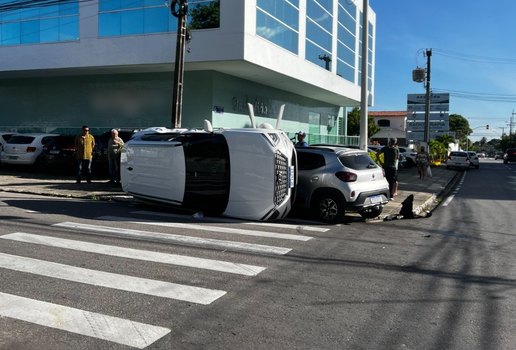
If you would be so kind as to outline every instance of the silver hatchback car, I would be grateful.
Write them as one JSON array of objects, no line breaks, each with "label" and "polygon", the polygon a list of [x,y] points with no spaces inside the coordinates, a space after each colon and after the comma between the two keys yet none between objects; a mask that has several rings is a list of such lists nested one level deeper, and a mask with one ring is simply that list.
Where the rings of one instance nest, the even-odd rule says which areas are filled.
[{"label": "silver hatchback car", "polygon": [[296,148],[298,160],[298,182],[295,206],[300,209],[309,209],[318,219],[328,223],[334,223],[344,218],[345,210],[357,212],[364,218],[373,218],[381,214],[384,206],[388,201],[389,187],[384,175],[383,169],[374,162],[366,151],[342,147],[326,145],[319,145],[302,148]]}]

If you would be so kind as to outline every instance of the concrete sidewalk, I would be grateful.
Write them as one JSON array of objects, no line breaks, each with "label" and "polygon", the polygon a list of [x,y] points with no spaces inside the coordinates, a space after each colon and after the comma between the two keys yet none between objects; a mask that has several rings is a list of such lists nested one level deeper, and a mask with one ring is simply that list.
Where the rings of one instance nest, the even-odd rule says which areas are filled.
[{"label": "concrete sidewalk", "polygon": [[[126,194],[118,187],[113,187],[109,185],[107,180],[94,180],[90,183],[83,182],[77,185],[73,176],[64,176],[11,169],[2,167],[0,171],[0,191],[13,192],[60,197],[106,200],[132,200],[132,197]],[[419,214],[424,211],[431,211],[438,205],[440,196],[460,173],[454,170],[446,170],[444,166],[432,167],[433,177],[420,180],[416,168],[400,169],[398,174],[399,188],[397,196],[385,206],[380,219],[390,215],[395,215],[399,213],[401,208],[401,202],[411,194],[414,194],[414,213]]]}]

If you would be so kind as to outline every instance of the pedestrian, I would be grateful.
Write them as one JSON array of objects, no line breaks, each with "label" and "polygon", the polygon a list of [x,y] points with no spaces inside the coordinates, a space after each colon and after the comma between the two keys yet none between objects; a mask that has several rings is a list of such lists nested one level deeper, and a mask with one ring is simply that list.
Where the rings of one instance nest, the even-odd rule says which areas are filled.
[{"label": "pedestrian", "polygon": [[383,153],[384,159],[382,166],[385,172],[385,176],[389,185],[389,190],[390,200],[394,200],[392,199],[397,191],[397,171],[399,159],[399,150],[397,146],[397,138],[393,138],[389,140],[389,145],[380,149],[376,154],[376,158],[378,162],[380,162],[379,155]]},{"label": "pedestrian", "polygon": [[297,147],[307,147],[309,146],[307,142],[305,141],[306,133],[303,131],[299,131],[297,134],[297,138],[298,142],[294,145]]},{"label": "pedestrian", "polygon": [[93,136],[89,133],[90,130],[88,126],[84,125],[82,128],[82,134],[77,136],[75,139],[76,154],[77,164],[77,172],[76,183],[81,183],[81,177],[84,169],[86,172],[87,183],[91,183],[92,177],[91,166],[93,155],[93,150],[95,146],[95,140]]},{"label": "pedestrian", "polygon": [[111,137],[108,142],[107,149],[108,161],[109,165],[110,183],[112,185],[120,185],[120,164],[121,152],[124,146],[124,142],[118,135],[118,129],[111,129]]},{"label": "pedestrian", "polygon": [[425,177],[427,173],[427,169],[429,164],[429,156],[427,152],[425,151],[425,147],[421,145],[420,151],[417,153],[416,158],[416,167],[417,165],[420,180],[424,180]]}]

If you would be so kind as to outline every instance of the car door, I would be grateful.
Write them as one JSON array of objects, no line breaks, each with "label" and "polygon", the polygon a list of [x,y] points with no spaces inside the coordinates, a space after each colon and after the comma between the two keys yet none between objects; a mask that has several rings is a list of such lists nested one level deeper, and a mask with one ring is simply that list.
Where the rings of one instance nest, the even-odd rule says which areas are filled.
[{"label": "car door", "polygon": [[297,149],[298,167],[298,184],[296,192],[296,204],[305,207],[309,207],[311,198],[313,193],[319,186],[323,176],[326,163],[324,156],[320,154],[308,151]]}]

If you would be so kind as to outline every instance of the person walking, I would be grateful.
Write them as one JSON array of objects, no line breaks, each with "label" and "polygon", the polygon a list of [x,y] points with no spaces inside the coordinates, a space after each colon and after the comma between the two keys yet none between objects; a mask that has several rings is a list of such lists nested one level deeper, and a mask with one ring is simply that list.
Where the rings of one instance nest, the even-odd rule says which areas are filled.
[{"label": "person walking", "polygon": [[110,184],[116,186],[120,184],[120,164],[121,152],[124,146],[124,141],[118,135],[118,129],[111,129],[111,137],[108,142],[107,151],[109,168],[110,180]]},{"label": "person walking", "polygon": [[424,180],[428,170],[427,170],[429,163],[429,156],[427,152],[425,151],[425,147],[421,145],[420,151],[417,153],[416,158],[416,167],[417,165],[420,180]]},{"label": "person walking", "polygon": [[384,159],[382,166],[384,170],[387,181],[389,185],[389,190],[390,200],[393,200],[394,195],[397,191],[397,172],[399,157],[399,150],[397,146],[397,138],[393,138],[389,140],[389,145],[380,149],[376,154],[376,158],[378,162],[380,162],[379,155],[383,153]]},{"label": "person walking", "polygon": [[305,141],[306,133],[303,131],[299,131],[297,134],[297,138],[298,142],[294,145],[297,147],[307,147],[309,146],[307,142]]},{"label": "person walking", "polygon": [[95,140],[93,136],[89,133],[90,130],[88,126],[84,125],[82,128],[82,134],[77,136],[75,139],[76,154],[77,164],[77,170],[76,183],[81,183],[81,178],[84,168],[86,171],[87,182],[91,184],[92,175],[91,170],[91,166],[93,155],[93,150],[95,146]]}]

